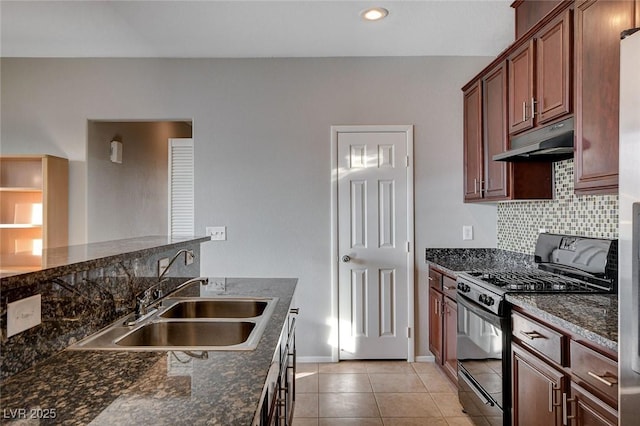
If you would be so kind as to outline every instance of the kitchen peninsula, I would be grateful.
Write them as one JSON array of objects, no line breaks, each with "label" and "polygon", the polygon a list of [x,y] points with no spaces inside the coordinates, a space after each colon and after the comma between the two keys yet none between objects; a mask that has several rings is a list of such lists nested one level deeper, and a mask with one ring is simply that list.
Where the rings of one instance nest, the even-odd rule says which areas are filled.
[{"label": "kitchen peninsula", "polygon": [[[57,264],[58,271],[46,270],[20,276],[2,278],[3,305],[1,310],[6,313],[6,293],[10,298],[19,291],[23,296],[32,291],[42,291],[42,324],[10,338],[6,337],[6,314],[2,318],[3,374],[1,403],[3,423],[33,418],[38,419],[44,424],[148,424],[182,424],[186,422],[198,424],[243,425],[252,424],[263,401],[269,372],[280,344],[282,330],[291,320],[290,311],[297,283],[296,279],[227,278],[219,296],[277,297],[277,303],[255,350],[194,352],[170,351],[75,351],[63,349],[94,332],[132,310],[131,300],[121,301],[117,291],[129,295],[131,288],[147,288],[157,280],[153,266],[158,259],[185,247],[197,250],[195,266],[189,273],[178,270],[167,281],[175,287],[198,274],[199,244],[207,238],[170,242],[164,237],[164,243],[126,239],[120,247],[129,247],[120,253],[105,251],[99,256],[88,255],[85,259],[74,258],[77,263]],[[199,297],[199,289],[194,287],[175,292],[176,297]],[[69,311],[59,312],[65,302],[77,309],[76,318],[71,318]],[[72,290],[56,288],[56,280],[62,280]],[[95,246],[86,252],[94,252],[99,249]],[[105,297],[107,292],[116,298]],[[107,306],[113,311],[107,315]]]}]

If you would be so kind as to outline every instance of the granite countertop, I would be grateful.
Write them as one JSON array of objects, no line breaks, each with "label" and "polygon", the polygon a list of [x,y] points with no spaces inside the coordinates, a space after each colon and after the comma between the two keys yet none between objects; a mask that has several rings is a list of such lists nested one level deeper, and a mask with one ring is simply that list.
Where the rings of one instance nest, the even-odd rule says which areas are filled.
[{"label": "granite countertop", "polygon": [[25,281],[34,281],[67,274],[90,268],[96,268],[120,261],[133,256],[145,256],[161,250],[166,250],[178,246],[182,246],[186,243],[199,243],[210,241],[210,237],[199,237],[145,236],[125,239],[44,249],[42,255],[42,267],[37,268],[30,272],[0,272],[4,288],[14,285],[21,285]]},{"label": "granite countertop", "polygon": [[454,275],[458,272],[477,270],[496,269],[522,269],[534,267],[533,256],[504,250],[483,248],[473,249],[439,248],[437,249],[426,249],[426,253],[425,258],[426,262],[432,264],[447,273]]},{"label": "granite countertop", "polygon": [[[1,405],[3,409],[3,421],[11,424],[11,412],[14,419],[25,421],[16,410],[25,409],[25,415],[55,413],[55,419],[40,419],[41,424],[102,425],[168,424],[250,425],[254,417],[284,322],[288,314],[297,283],[297,279],[228,278],[224,295],[278,297],[278,302],[256,349],[252,351],[210,351],[207,359],[198,359],[181,352],[74,351],[66,350],[33,367],[6,380],[2,386]],[[178,293],[179,297],[197,295]]]},{"label": "granite countertop", "polygon": [[[566,329],[578,336],[617,352],[618,340],[618,295],[556,294],[521,294],[511,293],[506,296],[507,301],[528,311],[559,327]],[[495,249],[426,249],[425,261],[453,275],[458,272],[482,269],[515,269],[535,267],[532,256]]]},{"label": "granite countertop", "polygon": [[507,294],[506,300],[512,304],[518,306],[550,323],[566,329],[587,340],[605,347],[617,352],[618,346],[618,295],[554,294]]}]

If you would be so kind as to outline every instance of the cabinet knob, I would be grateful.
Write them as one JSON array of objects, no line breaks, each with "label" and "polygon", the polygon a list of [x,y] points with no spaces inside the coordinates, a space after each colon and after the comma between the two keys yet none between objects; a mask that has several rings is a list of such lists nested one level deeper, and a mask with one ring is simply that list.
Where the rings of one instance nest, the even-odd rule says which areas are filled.
[{"label": "cabinet knob", "polygon": [[351,258],[349,255],[344,255],[342,258],[342,262],[346,263],[349,262],[350,262]]}]

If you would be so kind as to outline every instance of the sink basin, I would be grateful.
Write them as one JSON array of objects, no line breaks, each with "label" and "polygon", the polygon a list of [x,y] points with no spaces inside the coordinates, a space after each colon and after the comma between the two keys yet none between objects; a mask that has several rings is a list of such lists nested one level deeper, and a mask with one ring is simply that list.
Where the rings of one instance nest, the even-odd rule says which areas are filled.
[{"label": "sink basin", "polygon": [[149,323],[115,341],[115,345],[141,347],[139,346],[166,347],[213,347],[237,345],[246,342],[256,325],[254,322],[239,321],[221,322],[175,322],[167,321]]},{"label": "sink basin", "polygon": [[180,297],[168,297],[162,301],[155,311],[150,311],[148,315],[132,325],[132,316],[119,319],[100,331],[68,347],[69,350],[149,351],[190,351],[194,350],[217,351],[255,350],[278,302],[278,297],[257,297],[220,295],[215,297],[198,296]]},{"label": "sink basin", "polygon": [[229,300],[219,299],[217,300],[195,300],[181,301],[176,303],[160,314],[160,317],[173,319],[178,318],[190,319],[195,318],[248,318],[257,317],[262,315],[267,306],[267,301],[245,300]]}]

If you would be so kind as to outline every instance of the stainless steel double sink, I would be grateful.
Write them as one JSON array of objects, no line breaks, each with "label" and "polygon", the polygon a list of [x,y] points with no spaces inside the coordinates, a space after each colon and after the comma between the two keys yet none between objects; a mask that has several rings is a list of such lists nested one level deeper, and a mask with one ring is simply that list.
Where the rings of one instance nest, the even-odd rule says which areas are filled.
[{"label": "stainless steel double sink", "polygon": [[120,319],[104,329],[67,348],[71,350],[159,351],[164,350],[187,351],[236,350],[252,350],[256,348],[277,302],[276,298],[223,296],[214,297],[172,297],[163,300],[156,312],[133,326],[126,325],[125,319]]}]

